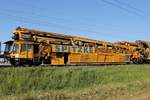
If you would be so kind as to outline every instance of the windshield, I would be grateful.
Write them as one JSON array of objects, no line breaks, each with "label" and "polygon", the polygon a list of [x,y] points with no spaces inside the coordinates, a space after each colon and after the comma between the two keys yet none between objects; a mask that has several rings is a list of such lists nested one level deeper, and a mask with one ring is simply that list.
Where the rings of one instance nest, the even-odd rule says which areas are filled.
[{"label": "windshield", "polygon": [[8,43],[6,43],[5,48],[5,53],[8,53],[11,49],[12,48],[12,44]]}]

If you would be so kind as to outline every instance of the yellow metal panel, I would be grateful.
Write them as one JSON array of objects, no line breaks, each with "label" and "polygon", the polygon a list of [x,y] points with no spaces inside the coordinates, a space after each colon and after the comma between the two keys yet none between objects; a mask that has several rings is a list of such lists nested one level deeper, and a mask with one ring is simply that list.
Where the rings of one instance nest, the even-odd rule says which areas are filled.
[{"label": "yellow metal panel", "polygon": [[71,63],[76,62],[80,62],[81,55],[79,54],[74,53],[70,54],[70,61]]},{"label": "yellow metal panel", "polygon": [[19,58],[21,58],[28,59],[26,58],[31,59],[33,58],[33,56],[32,52],[28,52],[28,55],[27,52],[20,52]]},{"label": "yellow metal panel", "polygon": [[52,57],[51,64],[57,65],[61,64],[60,65],[64,64],[64,56],[60,57],[58,57],[57,58],[56,53],[53,53]]}]

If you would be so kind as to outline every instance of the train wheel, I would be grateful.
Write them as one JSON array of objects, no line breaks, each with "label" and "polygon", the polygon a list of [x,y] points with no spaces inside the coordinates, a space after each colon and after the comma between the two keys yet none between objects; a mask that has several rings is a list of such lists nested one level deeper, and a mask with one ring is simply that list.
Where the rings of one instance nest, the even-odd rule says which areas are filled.
[{"label": "train wheel", "polygon": [[138,62],[139,64],[143,64],[144,62],[144,60],[143,59],[139,59]]},{"label": "train wheel", "polygon": [[20,63],[17,61],[12,59],[11,61],[10,59],[10,63],[14,66],[19,66]]},{"label": "train wheel", "polygon": [[134,64],[138,64],[139,63],[137,59],[132,59],[132,63]]}]

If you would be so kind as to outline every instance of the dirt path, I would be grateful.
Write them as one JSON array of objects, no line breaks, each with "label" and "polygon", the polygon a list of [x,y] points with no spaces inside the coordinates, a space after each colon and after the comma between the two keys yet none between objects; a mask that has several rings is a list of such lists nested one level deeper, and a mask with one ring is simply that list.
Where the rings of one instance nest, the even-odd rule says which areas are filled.
[{"label": "dirt path", "polygon": [[132,97],[127,100],[150,100],[150,92],[144,92],[146,93],[139,94]]}]

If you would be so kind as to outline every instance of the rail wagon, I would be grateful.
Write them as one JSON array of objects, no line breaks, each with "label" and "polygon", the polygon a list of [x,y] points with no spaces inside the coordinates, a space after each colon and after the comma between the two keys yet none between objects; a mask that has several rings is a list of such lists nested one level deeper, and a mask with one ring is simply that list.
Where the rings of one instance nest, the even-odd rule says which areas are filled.
[{"label": "rail wagon", "polygon": [[130,57],[130,61],[135,64],[137,64],[150,63],[150,42],[146,41],[138,40],[134,42],[120,42],[114,43],[120,46],[124,46],[127,47],[129,52],[130,52],[131,56]]},{"label": "rail wagon", "polygon": [[131,53],[129,52],[129,48],[125,46],[121,46],[121,45],[103,41],[89,39],[80,37],[61,34],[49,32],[45,32],[36,30],[18,27],[13,33],[12,40],[10,41],[5,42],[6,45],[4,55],[5,53],[5,59],[6,59],[13,65],[19,65],[23,64],[38,65],[42,64],[59,65],[76,65],[105,64],[113,64],[130,63],[131,61],[130,56],[131,58]]}]

